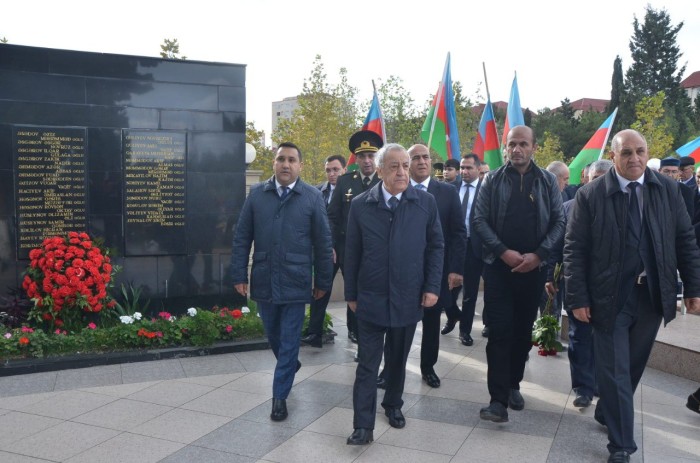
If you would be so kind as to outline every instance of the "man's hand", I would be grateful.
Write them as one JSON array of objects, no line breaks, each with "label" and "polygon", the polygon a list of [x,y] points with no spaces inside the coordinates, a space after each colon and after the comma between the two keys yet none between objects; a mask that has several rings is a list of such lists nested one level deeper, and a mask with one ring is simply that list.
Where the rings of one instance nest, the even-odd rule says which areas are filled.
[{"label": "man's hand", "polygon": [[451,290],[458,287],[462,286],[463,282],[463,276],[455,273],[449,273],[448,278],[448,288]]},{"label": "man's hand", "polygon": [[509,267],[514,268],[521,264],[524,260],[522,255],[518,252],[514,250],[509,249],[504,252],[500,257]]},{"label": "man's hand", "polygon": [[515,267],[511,270],[512,272],[525,273],[529,272],[536,269],[540,265],[541,261],[537,254],[531,253],[527,253],[522,255],[523,259],[522,263]]},{"label": "man's hand", "polygon": [[581,308],[573,309],[573,314],[576,319],[582,322],[586,323],[590,323],[591,316],[590,315],[590,307],[583,307]]},{"label": "man's hand", "polygon": [[350,309],[353,313],[356,312],[357,304],[357,302],[355,301],[347,301],[347,304]]},{"label": "man's hand", "polygon": [[314,288],[313,292],[313,296],[314,300],[318,300],[322,298],[326,293],[326,291],[318,289],[319,288]]},{"label": "man's hand", "polygon": [[428,308],[433,306],[437,303],[438,297],[438,296],[432,293],[431,293],[425,292],[427,293],[423,293],[422,301],[422,305],[424,308]]},{"label": "man's hand", "polygon": [[246,283],[239,283],[234,285],[235,290],[241,295],[245,297],[247,297],[248,289],[248,284]]},{"label": "man's hand", "polygon": [[696,298],[688,298],[684,300],[687,310],[687,312],[692,314],[699,315],[700,315],[700,298],[694,297]]},{"label": "man's hand", "polygon": [[547,281],[545,284],[545,290],[550,297],[554,297],[558,291],[558,290],[551,281]]}]

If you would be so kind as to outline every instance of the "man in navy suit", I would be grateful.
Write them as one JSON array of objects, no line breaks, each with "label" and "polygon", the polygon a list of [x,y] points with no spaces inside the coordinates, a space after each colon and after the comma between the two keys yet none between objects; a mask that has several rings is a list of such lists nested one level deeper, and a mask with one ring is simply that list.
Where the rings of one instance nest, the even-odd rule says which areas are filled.
[{"label": "man in navy suit", "polygon": [[[322,298],[312,301],[310,308],[310,316],[308,328],[305,336],[301,338],[302,343],[318,348],[322,348],[323,332],[323,324],[331,294],[330,289]],[[346,170],[346,159],[341,155],[331,155],[325,159],[325,169],[327,180],[316,187],[321,191],[327,208],[335,191],[338,178],[344,174]],[[332,276],[334,280],[339,268],[339,263],[335,258]]]},{"label": "man in navy suit", "polygon": [[424,309],[422,321],[423,329],[421,348],[421,371],[422,377],[430,387],[436,388],[440,386],[440,380],[433,369],[437,360],[439,348],[440,318],[442,310],[452,305],[452,297],[451,290],[462,285],[463,257],[466,251],[467,233],[457,191],[452,185],[440,182],[430,177],[431,169],[431,157],[427,146],[418,143],[409,148],[410,164],[409,168],[411,185],[416,189],[426,191],[434,196],[437,204],[445,245],[445,255],[440,295],[437,304],[432,307]]},{"label": "man in navy suit", "polygon": [[[460,185],[457,187],[468,238],[463,257],[463,285],[461,289],[463,291],[462,308],[461,313],[455,301],[446,308],[447,322],[440,333],[445,334],[451,332],[459,320],[460,341],[466,346],[474,345],[471,333],[475,311],[476,300],[478,296],[479,286],[483,265],[481,258],[481,243],[477,235],[472,232],[471,225],[473,221],[475,201],[481,185],[481,181],[479,173],[480,160],[476,154],[470,153],[461,160],[460,168],[461,176]],[[456,301],[460,288],[457,288],[453,293],[453,300]]]}]

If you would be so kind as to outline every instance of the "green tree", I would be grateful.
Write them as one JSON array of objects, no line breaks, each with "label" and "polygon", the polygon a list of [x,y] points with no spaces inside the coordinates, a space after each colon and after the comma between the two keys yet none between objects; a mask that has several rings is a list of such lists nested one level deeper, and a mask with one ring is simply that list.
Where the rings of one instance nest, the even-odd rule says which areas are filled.
[{"label": "green tree", "polygon": [[541,141],[538,145],[538,149],[535,153],[535,161],[537,165],[543,168],[546,168],[548,164],[554,161],[564,161],[564,154],[561,149],[559,137],[547,131],[545,131]]},{"label": "green tree", "polygon": [[165,38],[163,43],[164,44],[160,45],[161,50],[160,55],[163,58],[176,59],[180,59],[184,60],[188,58],[185,56],[180,56],[180,46],[177,38],[172,40]]},{"label": "green tree", "polygon": [[298,145],[303,155],[303,169],[301,174],[304,181],[314,184],[325,180],[324,161],[327,156],[334,154],[348,155],[348,139],[361,125],[356,98],[357,90],[348,84],[346,68],[341,68],[339,72],[340,83],[336,85],[329,84],[323,63],[320,55],[316,55],[310,77],[304,80],[303,91],[298,97],[299,107],[289,120],[281,120],[272,136],[273,143],[291,141]]},{"label": "green tree", "polygon": [[[387,141],[401,144],[407,148],[411,145],[420,141],[419,137],[422,121],[419,119],[414,100],[410,93],[403,85],[403,80],[399,77],[391,75],[386,81],[381,81],[377,91],[378,96],[382,110],[384,119]],[[368,109],[369,105],[363,109],[362,113],[366,113]]]},{"label": "green tree", "polygon": [[572,106],[569,98],[568,97],[561,101],[561,106],[558,111],[561,115],[563,119],[573,126],[576,126],[578,121],[577,120],[573,106]]},{"label": "green tree", "polygon": [[462,156],[470,153],[474,144],[481,115],[476,113],[473,108],[474,104],[469,98],[464,95],[462,85],[459,81],[454,81],[453,86],[455,101],[455,110],[460,141],[460,149]]},{"label": "green tree", "polygon": [[252,170],[261,170],[263,173],[261,177],[262,179],[266,179],[272,176],[272,166],[275,154],[275,150],[264,145],[264,131],[257,131],[253,122],[246,122],[246,143],[253,145],[256,150],[256,159],[247,167]]},{"label": "green tree", "polygon": [[650,157],[664,158],[671,152],[673,144],[673,138],[669,132],[669,127],[665,117],[664,100],[666,96],[663,91],[659,91],[654,95],[645,97],[636,105],[635,109],[637,116],[637,120],[631,126],[631,128],[640,132],[646,138]]},{"label": "green tree", "polygon": [[0,43],[8,43],[8,39],[7,41],[6,37],[2,37],[0,40]]},{"label": "green tree", "polygon": [[625,94],[624,79],[622,68],[622,60],[618,54],[614,62],[612,79],[611,80],[611,94],[610,101],[607,108],[607,115],[611,115],[615,108],[620,108],[616,117],[619,121],[622,109],[620,107]]}]

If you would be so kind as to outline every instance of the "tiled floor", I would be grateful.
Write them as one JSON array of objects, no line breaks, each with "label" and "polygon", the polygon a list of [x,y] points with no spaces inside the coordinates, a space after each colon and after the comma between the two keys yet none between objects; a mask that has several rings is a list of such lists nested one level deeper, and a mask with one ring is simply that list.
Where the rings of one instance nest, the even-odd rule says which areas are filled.
[{"label": "tiled floor", "polygon": [[[475,323],[473,348],[460,345],[456,331],[441,338],[441,354],[435,370],[442,379],[442,387],[433,390],[422,382],[419,369],[420,324],[408,366],[404,411],[408,423],[404,429],[391,429],[382,413],[377,415],[374,444],[366,446],[347,446],[344,441],[352,431],[352,386],[355,371],[354,346],[346,338],[344,305],[334,304],[331,309],[338,335],[335,344],[319,349],[304,346],[299,357],[303,364],[288,402],[290,417],[284,422],[274,423],[269,420],[273,357],[269,350],[207,357],[129,364],[0,378],[0,463],[60,461],[73,463],[204,462],[471,462],[601,462],[607,460],[606,433],[592,418],[593,407],[583,411],[572,406],[567,355],[544,358],[532,353],[521,390],[526,401],[525,411],[510,411],[509,423],[499,424],[479,421],[478,410],[489,400],[486,386],[485,339],[480,336],[481,323]],[[637,410],[635,436],[640,450],[632,456],[634,462],[700,462],[700,416],[683,407],[688,394],[698,387],[697,383],[648,368],[634,402]]]}]

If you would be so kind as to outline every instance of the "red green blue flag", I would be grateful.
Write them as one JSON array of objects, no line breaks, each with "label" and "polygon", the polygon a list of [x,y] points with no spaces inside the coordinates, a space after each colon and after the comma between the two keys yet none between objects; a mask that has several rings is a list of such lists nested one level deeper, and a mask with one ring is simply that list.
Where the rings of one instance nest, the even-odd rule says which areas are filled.
[{"label": "red green blue flag", "polygon": [[688,156],[694,159],[696,166],[700,161],[700,136],[694,140],[686,144],[675,150],[680,156]]},{"label": "red green blue flag", "polygon": [[511,89],[510,96],[505,119],[501,145],[504,150],[507,143],[507,136],[510,128],[521,125],[525,125],[524,118],[521,106],[517,81],[517,72],[514,77]]},{"label": "red green blue flag", "polygon": [[[373,98],[369,110],[361,130],[369,130],[374,132],[381,136],[384,143],[386,143],[386,135],[383,116],[375,86],[373,94]],[[354,153],[350,153],[347,164],[347,170],[352,171],[357,170],[356,158]]]},{"label": "red green blue flag", "polygon": [[481,160],[488,164],[492,171],[503,165],[502,153],[499,145],[497,129],[492,106],[489,98],[488,98],[483,110],[473,149],[473,152],[478,155]]},{"label": "red green blue flag", "polygon": [[592,162],[599,160],[603,155],[617,112],[617,107],[593,135],[569,165],[570,177],[569,183],[572,185],[578,185],[580,182],[580,175],[585,166]]},{"label": "red green blue flag", "polygon": [[450,53],[448,52],[442,80],[434,97],[428,114],[421,131],[421,137],[427,144],[429,148],[433,148],[444,160],[451,159],[460,159],[460,147],[454,102],[454,96],[451,79]]}]

